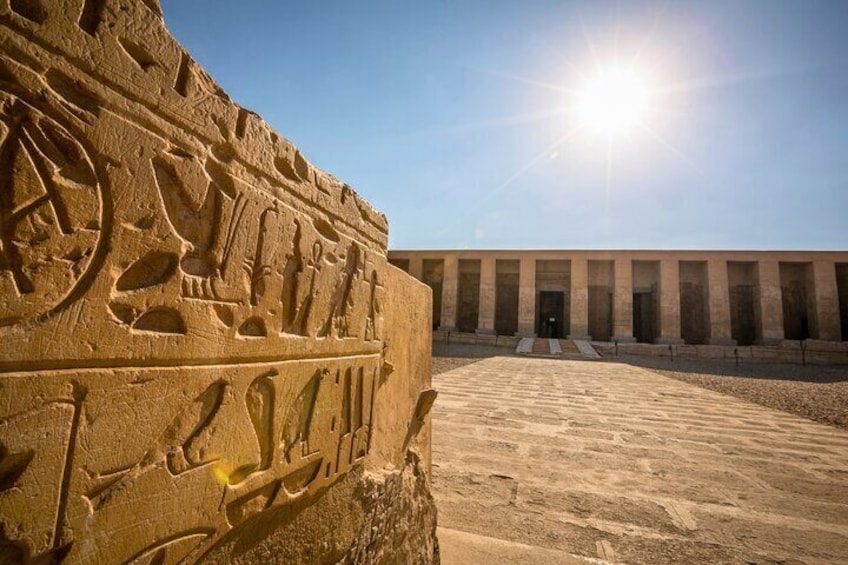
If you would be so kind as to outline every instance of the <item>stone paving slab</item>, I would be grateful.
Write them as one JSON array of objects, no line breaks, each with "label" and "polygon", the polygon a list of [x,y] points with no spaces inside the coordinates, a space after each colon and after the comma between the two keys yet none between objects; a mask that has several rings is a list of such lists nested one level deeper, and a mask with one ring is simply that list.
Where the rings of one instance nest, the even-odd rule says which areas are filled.
[{"label": "stone paving slab", "polygon": [[[441,392],[433,413],[434,489],[442,528],[603,562],[656,564],[671,563],[769,563],[820,564],[848,563],[848,432],[670,379],[626,364],[500,357],[487,359],[434,377],[434,386]],[[479,551],[479,545],[454,534],[442,550],[444,563],[493,563]]]},{"label": "stone paving slab", "polygon": [[442,557],[440,565],[467,565],[471,563],[484,563],[488,565],[586,565],[592,561],[574,556],[562,551],[548,549],[446,528],[438,528],[437,533]]}]

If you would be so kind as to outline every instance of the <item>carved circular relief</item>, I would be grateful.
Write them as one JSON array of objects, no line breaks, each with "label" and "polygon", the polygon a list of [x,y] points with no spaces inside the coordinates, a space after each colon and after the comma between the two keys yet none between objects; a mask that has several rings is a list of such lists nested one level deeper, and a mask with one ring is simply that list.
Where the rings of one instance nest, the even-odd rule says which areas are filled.
[{"label": "carved circular relief", "polygon": [[12,95],[0,93],[0,327],[45,319],[81,295],[99,258],[98,250],[104,244],[103,189],[90,155],[81,142],[56,120]]}]

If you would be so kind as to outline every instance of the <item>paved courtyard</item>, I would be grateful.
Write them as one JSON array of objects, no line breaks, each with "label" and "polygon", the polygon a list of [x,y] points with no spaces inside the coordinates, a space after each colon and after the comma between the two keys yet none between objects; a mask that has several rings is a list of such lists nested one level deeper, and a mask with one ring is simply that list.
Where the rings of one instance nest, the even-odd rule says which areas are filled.
[{"label": "paved courtyard", "polygon": [[493,357],[433,377],[440,394],[433,412],[434,491],[438,508],[443,564],[486,563],[689,563],[816,564],[848,563],[848,432],[697,387],[625,364],[508,357]]}]

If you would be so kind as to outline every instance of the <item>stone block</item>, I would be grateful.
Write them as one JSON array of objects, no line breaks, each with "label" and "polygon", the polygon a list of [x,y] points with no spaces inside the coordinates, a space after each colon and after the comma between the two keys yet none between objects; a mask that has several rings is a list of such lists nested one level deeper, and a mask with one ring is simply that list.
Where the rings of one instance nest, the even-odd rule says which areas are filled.
[{"label": "stone block", "polygon": [[496,338],[496,346],[514,349],[518,344],[520,342],[520,338],[513,336],[507,336],[498,335]]},{"label": "stone block", "polygon": [[729,357],[733,357],[733,347],[728,347],[716,345],[697,345],[697,354],[699,358],[710,359],[721,359]]},{"label": "stone block", "polygon": [[481,345],[487,345],[494,346],[497,341],[497,336],[493,334],[477,333],[475,343]]},{"label": "stone block", "polygon": [[430,323],[430,293],[426,287],[386,263],[387,220],[345,184],[317,168],[256,115],[232,102],[167,32],[156,0],[29,0],[0,6],[0,225],[0,538],[0,562],[124,563],[268,562],[268,554],[283,562],[432,562],[435,557],[435,508],[429,493]]}]

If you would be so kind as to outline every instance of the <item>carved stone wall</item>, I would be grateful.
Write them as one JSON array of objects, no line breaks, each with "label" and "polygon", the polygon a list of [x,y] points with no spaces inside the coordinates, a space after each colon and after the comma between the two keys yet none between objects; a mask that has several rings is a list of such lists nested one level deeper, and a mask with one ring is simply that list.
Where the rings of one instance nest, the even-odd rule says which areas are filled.
[{"label": "carved stone wall", "polygon": [[257,116],[233,103],[166,31],[157,0],[1,0],[0,5],[0,563],[363,562],[430,562],[436,559],[434,506],[429,493],[429,409],[436,394],[429,389],[431,303],[428,288],[386,263],[387,220],[346,185],[315,167]]}]

